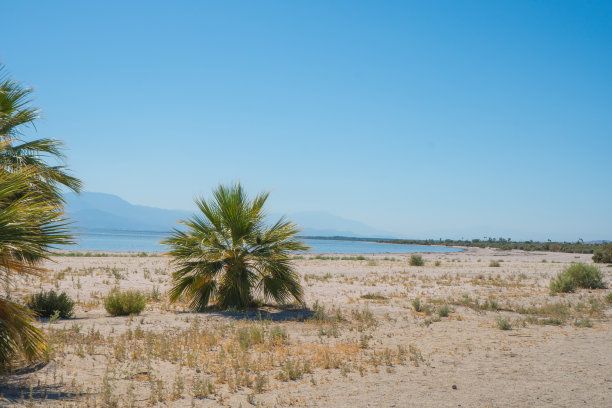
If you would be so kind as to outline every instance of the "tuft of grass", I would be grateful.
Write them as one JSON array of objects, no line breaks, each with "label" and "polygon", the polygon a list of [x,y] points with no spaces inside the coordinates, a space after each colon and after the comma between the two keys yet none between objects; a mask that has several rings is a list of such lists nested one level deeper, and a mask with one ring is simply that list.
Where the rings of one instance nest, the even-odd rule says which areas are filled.
[{"label": "tuft of grass", "polygon": [[495,260],[491,260],[489,264],[489,267],[500,267],[500,262]]},{"label": "tuft of grass", "polygon": [[213,384],[210,379],[205,380],[199,379],[195,379],[192,384],[192,393],[195,398],[202,399],[207,397],[212,394],[215,394],[215,389]]},{"label": "tuft of grass", "polygon": [[421,303],[420,298],[417,298],[412,301],[412,305],[414,309],[416,312],[420,312],[422,311],[422,307]]},{"label": "tuft of grass", "polygon": [[58,294],[52,290],[48,292],[40,292],[31,296],[27,303],[27,307],[36,313],[39,317],[50,317],[55,316],[55,318],[69,318],[73,316],[74,301],[64,292]]},{"label": "tuft of grass", "polygon": [[409,265],[412,266],[423,266],[425,262],[421,255],[413,254],[410,257],[409,261]]},{"label": "tuft of grass", "polygon": [[149,297],[152,301],[157,302],[161,301],[161,295],[160,291],[157,286],[154,286],[151,292]]},{"label": "tuft of grass", "polygon": [[557,275],[557,277],[552,279],[550,283],[550,289],[552,293],[560,293],[574,292],[577,288],[598,289],[605,288],[602,278],[602,274],[600,270],[594,266],[581,263],[575,263],[566,268]]},{"label": "tuft of grass", "polygon": [[570,304],[565,302],[558,302],[556,303],[546,303],[540,306],[534,306],[526,308],[524,307],[520,307],[515,310],[518,314],[529,315],[550,317],[557,318],[564,318],[568,316],[571,311]]},{"label": "tuft of grass", "polygon": [[387,300],[388,298],[383,295],[379,293],[369,293],[359,296],[363,299],[374,300]]},{"label": "tuft of grass", "polygon": [[283,362],[281,364],[280,371],[278,374],[277,378],[283,381],[294,381],[303,378],[304,372],[310,371],[307,362],[301,362],[301,361],[288,358]]},{"label": "tuft of grass", "polygon": [[605,300],[607,303],[612,304],[612,292],[607,295],[606,294]]},{"label": "tuft of grass", "polygon": [[587,317],[586,317],[582,319],[578,319],[574,321],[574,326],[577,327],[585,327],[589,328],[592,327],[592,324],[589,318]]},{"label": "tuft of grass", "polygon": [[436,260],[434,264],[436,267],[441,265],[441,261],[437,260],[437,262]]},{"label": "tuft of grass", "polygon": [[502,316],[498,316],[496,319],[496,326],[501,330],[511,330],[512,326],[510,322],[504,317]]},{"label": "tuft of grass", "polygon": [[135,314],[140,314],[144,309],[146,305],[146,298],[139,290],[131,290],[125,291],[113,290],[104,300],[104,307],[108,313],[114,316],[119,316]]},{"label": "tuft of grass", "polygon": [[445,304],[438,309],[438,313],[439,317],[447,317],[452,310],[451,309],[448,305]]},{"label": "tuft of grass", "polygon": [[288,338],[288,334],[286,329],[280,326],[274,326],[270,331],[269,336],[270,342],[273,344],[284,344],[287,342]]}]

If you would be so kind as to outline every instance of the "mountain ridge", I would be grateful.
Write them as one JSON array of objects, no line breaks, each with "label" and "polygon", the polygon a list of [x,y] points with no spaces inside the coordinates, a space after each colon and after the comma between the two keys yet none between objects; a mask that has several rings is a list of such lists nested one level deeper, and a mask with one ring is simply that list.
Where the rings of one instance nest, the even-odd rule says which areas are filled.
[{"label": "mountain ridge", "polygon": [[[105,230],[122,230],[156,232],[167,232],[177,226],[177,221],[191,216],[193,212],[182,210],[175,210],[132,204],[118,196],[112,194],[95,192],[84,192],[78,195],[74,193],[66,194],[66,204],[65,208],[67,215],[75,221],[77,229],[82,231]],[[393,238],[397,235],[377,229],[364,223],[320,211],[303,211],[285,215],[289,219],[299,225],[301,236],[337,236],[358,237]],[[267,218],[276,220],[283,215],[274,213]]]}]

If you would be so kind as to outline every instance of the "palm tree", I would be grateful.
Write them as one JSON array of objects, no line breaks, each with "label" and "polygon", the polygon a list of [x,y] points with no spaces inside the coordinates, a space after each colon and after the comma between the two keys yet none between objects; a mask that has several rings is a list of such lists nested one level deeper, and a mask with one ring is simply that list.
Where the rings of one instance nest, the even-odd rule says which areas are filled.
[{"label": "palm tree", "polygon": [[[53,203],[45,202],[38,193],[30,188],[32,181],[39,177],[30,170],[18,171],[12,174],[0,169],[0,270],[5,284],[10,285],[12,274],[21,274],[38,275],[44,270],[36,265],[40,260],[49,258],[49,248],[54,245],[70,243],[71,237],[68,233],[68,228],[61,210]],[[8,368],[15,355],[21,353],[28,361],[42,357],[46,344],[42,332],[33,325],[33,314],[28,310],[6,298],[0,297],[0,371]]]},{"label": "palm tree", "polygon": [[[41,261],[49,258],[50,250],[56,245],[73,243],[63,213],[62,185],[78,193],[81,187],[81,181],[68,174],[62,160],[61,142],[49,139],[24,140],[23,129],[34,126],[34,122],[40,115],[40,109],[31,106],[32,90],[8,78],[4,73],[4,68],[0,65],[0,277],[7,287],[11,285],[14,275],[39,274],[45,271],[38,266]],[[15,355],[21,353],[28,361],[41,357],[45,348],[45,341],[42,332],[34,326],[32,313],[9,299],[0,297],[0,369],[7,368]],[[49,160],[57,162],[50,164]]]},{"label": "palm tree", "polygon": [[[77,192],[81,190],[81,181],[68,173],[66,167],[63,163],[64,157],[62,150],[63,145],[61,141],[53,139],[37,139],[29,141],[23,140],[23,130],[34,126],[35,120],[39,118],[41,113],[39,108],[31,106],[33,90],[9,78],[5,73],[4,67],[0,64],[0,169],[10,172],[14,172],[26,168],[34,169],[30,188],[40,191],[42,198],[52,201],[60,207],[63,203],[61,185]],[[48,163],[49,159],[59,162],[52,165]]]},{"label": "palm tree", "polygon": [[207,202],[202,198],[195,200],[201,214],[180,222],[187,227],[186,231],[175,229],[170,237],[162,242],[171,248],[169,253],[173,258],[172,262],[177,268],[173,273],[173,286],[168,293],[172,302],[184,297],[188,299],[193,310],[202,311],[213,299],[221,309],[233,308],[243,309],[251,305],[256,298],[262,297],[264,301],[274,300],[279,303],[284,303],[291,299],[301,302],[303,293],[298,276],[291,265],[290,254],[296,251],[305,251],[310,249],[294,237],[298,230],[296,225],[283,218],[270,226],[265,223],[265,214],[263,208],[269,193],[260,193],[251,201],[240,184],[219,187],[213,192],[213,199]]}]

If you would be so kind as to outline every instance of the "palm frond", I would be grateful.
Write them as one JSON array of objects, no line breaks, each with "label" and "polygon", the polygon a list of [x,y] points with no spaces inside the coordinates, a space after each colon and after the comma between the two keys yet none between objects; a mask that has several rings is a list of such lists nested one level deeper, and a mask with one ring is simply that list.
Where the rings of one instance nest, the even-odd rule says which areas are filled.
[{"label": "palm frond", "polygon": [[14,355],[20,353],[28,360],[41,359],[47,346],[42,332],[33,325],[34,321],[32,312],[12,302],[0,298],[0,369],[5,369],[9,368]]}]

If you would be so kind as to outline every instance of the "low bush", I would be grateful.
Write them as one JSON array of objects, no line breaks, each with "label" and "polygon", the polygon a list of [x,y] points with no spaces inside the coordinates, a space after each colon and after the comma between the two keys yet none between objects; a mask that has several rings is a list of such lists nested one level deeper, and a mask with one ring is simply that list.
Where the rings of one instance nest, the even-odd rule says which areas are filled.
[{"label": "low bush", "polygon": [[48,292],[40,292],[31,296],[27,303],[27,307],[36,313],[39,317],[50,317],[55,315],[61,318],[69,318],[73,316],[74,301],[68,297],[68,295],[64,292],[58,294],[52,290]]},{"label": "low bush", "polygon": [[495,260],[491,260],[489,264],[489,267],[500,267],[500,262]]},{"label": "low bush", "polygon": [[575,263],[566,268],[551,280],[550,287],[551,292],[555,293],[562,292],[574,292],[577,288],[598,289],[605,288],[602,278],[602,274],[600,270],[594,266],[581,263]]},{"label": "low bush", "polygon": [[425,262],[424,261],[421,255],[414,254],[410,256],[409,263],[412,266],[423,266]]},{"label": "low bush", "polygon": [[496,326],[501,330],[511,330],[512,326],[510,322],[504,317],[500,316],[499,315],[496,319]]},{"label": "low bush", "polygon": [[114,316],[136,314],[140,314],[144,309],[146,305],[146,296],[137,290],[122,291],[114,290],[104,299],[104,307],[108,313]]},{"label": "low bush", "polygon": [[438,313],[439,317],[447,317],[452,310],[451,309],[447,304],[444,305],[438,309]]},{"label": "low bush", "polygon": [[605,263],[612,264],[612,243],[606,243],[608,244],[603,244],[598,248],[594,252],[592,259],[595,263]]}]

